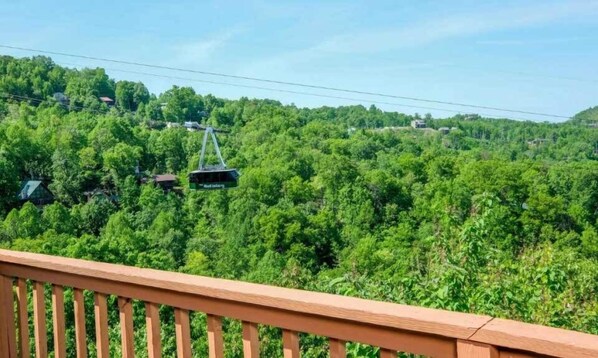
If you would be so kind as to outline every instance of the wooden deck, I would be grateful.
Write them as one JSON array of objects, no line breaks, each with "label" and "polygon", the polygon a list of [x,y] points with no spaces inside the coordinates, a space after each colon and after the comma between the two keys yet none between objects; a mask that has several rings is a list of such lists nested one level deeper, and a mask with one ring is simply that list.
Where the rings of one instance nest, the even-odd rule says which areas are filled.
[{"label": "wooden deck", "polygon": [[[174,307],[177,356],[181,358],[192,356],[189,317],[190,311],[207,313],[207,336],[209,344],[209,358],[223,357],[226,349],[223,342],[222,317],[241,320],[244,357],[256,357],[260,355],[258,324],[278,327],[282,330],[284,358],[300,357],[300,332],[329,337],[330,357],[345,357],[346,342],[359,342],[380,347],[380,357],[396,357],[399,351],[434,357],[482,358],[565,357],[598,357],[598,336],[478,315],[460,313],[298,290],[147,269],[36,254],[0,250],[0,357],[29,357],[28,279],[32,288],[33,326],[36,357],[47,357],[50,351],[57,358],[66,357],[64,304],[74,305],[75,343],[77,357],[87,357],[88,339],[95,339],[98,358],[109,357],[107,297],[118,296],[122,356],[128,358],[136,355],[133,340],[135,330],[146,329],[147,355],[152,358],[162,357],[158,308],[163,305]],[[145,301],[146,327],[133,327],[132,300]],[[52,347],[48,347],[45,312],[50,309],[54,334]],[[94,314],[96,337],[86,337],[85,314]],[[84,290],[94,292],[94,312],[85,312]],[[64,288],[73,288],[73,302],[65,302]],[[45,285],[51,285],[51,304],[46,306]]]}]

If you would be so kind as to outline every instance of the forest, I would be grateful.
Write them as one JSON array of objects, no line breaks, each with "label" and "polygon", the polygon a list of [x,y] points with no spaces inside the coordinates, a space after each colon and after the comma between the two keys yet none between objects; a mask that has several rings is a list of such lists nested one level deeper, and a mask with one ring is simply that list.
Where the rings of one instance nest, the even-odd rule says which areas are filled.
[{"label": "forest", "polygon": [[[0,55],[0,248],[19,250],[289,287],[442,309],[483,314],[598,334],[598,107],[588,109],[561,123],[535,122],[462,115],[440,118],[383,111],[374,106],[353,105],[339,107],[301,108],[266,99],[223,99],[178,85],[158,95],[150,93],[143,83],[111,79],[103,68],[71,69],[57,65],[48,57],[16,58]],[[228,131],[217,135],[227,165],[242,173],[236,190],[189,191],[187,174],[197,168],[203,133],[170,124],[194,121]],[[54,196],[53,203],[41,206],[19,200],[19,191],[26,180],[40,180]],[[194,353],[206,356],[205,315],[191,315]],[[281,356],[280,331],[261,326],[263,356]],[[227,355],[242,357],[239,322],[225,321]],[[304,356],[326,357],[326,340],[320,337],[301,335]],[[116,302],[110,300],[111,356],[119,356],[120,340]],[[143,178],[167,172],[178,176],[177,189],[166,191]],[[174,325],[163,324],[164,356],[174,356]],[[347,350],[352,357],[377,356],[374,348],[352,343]],[[144,325],[143,306],[135,307],[135,322]],[[144,329],[135,334],[140,353],[145,345]],[[173,322],[172,312],[166,307],[161,310],[162,322]],[[413,119],[425,120],[428,129],[409,128]],[[115,105],[106,105],[99,97],[114,98]],[[74,356],[73,339],[68,340],[70,356]],[[67,307],[67,319],[72,322],[72,307]],[[87,326],[91,336],[94,329],[93,320]]]}]

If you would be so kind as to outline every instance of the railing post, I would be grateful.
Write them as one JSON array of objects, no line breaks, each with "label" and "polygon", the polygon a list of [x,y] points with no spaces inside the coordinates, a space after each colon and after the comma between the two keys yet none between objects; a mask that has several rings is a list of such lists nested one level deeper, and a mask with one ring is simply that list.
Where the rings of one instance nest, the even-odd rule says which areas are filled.
[{"label": "railing post", "polygon": [[284,358],[300,358],[300,354],[299,339],[298,333],[293,331],[287,330],[283,330],[283,354]]},{"label": "railing post", "polygon": [[54,339],[54,350],[55,358],[66,358],[66,338],[64,306],[64,290],[62,286],[54,285],[52,287],[52,308]]},{"label": "railing post", "polygon": [[457,340],[457,358],[499,358],[499,353],[496,347],[486,344],[463,340]]},{"label": "railing post", "polygon": [[45,290],[44,283],[36,281],[33,284],[33,303],[34,325],[35,348],[36,352],[36,358],[46,358],[48,355],[47,338],[46,321]]},{"label": "railing post", "polygon": [[177,352],[177,358],[191,358],[192,353],[191,352],[190,328],[189,317],[189,312],[190,311],[178,308],[175,308],[175,329]]},{"label": "railing post", "polygon": [[29,328],[27,294],[27,285],[25,280],[20,277],[17,281],[17,305],[18,319],[17,319],[19,335],[19,358],[30,358]]},{"label": "railing post", "polygon": [[224,356],[223,342],[222,321],[221,316],[207,315],[207,331],[209,347],[209,358],[223,358]]},{"label": "railing post", "polygon": [[145,302],[146,320],[147,341],[148,357],[151,358],[161,358],[161,333],[159,313],[159,308],[157,304],[153,303]]},{"label": "railing post", "polygon": [[333,358],[345,358],[346,356],[346,344],[344,341],[336,339],[330,338],[329,341],[330,357]]},{"label": "railing post", "polygon": [[74,289],[74,311],[75,331],[76,349],[76,353],[78,358],[87,358],[87,343],[86,330],[85,313],[84,294],[83,290],[79,289]]},{"label": "railing post", "polygon": [[243,344],[244,358],[259,358],[259,354],[260,346],[258,331],[258,326],[256,323],[248,322],[242,322],[243,332]]},{"label": "railing post", "polygon": [[120,319],[121,337],[121,342],[122,358],[134,358],[135,355],[134,350],[134,338],[133,315],[133,308],[131,300],[127,298],[122,297],[118,297],[119,315]]},{"label": "railing post", "polygon": [[3,357],[17,357],[16,342],[16,334],[14,310],[14,296],[12,279],[4,276],[0,275],[0,311],[2,318],[0,321],[0,352]]},{"label": "railing post", "polygon": [[109,339],[108,330],[107,307],[107,297],[105,294],[96,292],[94,295],[94,306],[95,318],[96,336],[96,340],[97,358],[109,358]]}]

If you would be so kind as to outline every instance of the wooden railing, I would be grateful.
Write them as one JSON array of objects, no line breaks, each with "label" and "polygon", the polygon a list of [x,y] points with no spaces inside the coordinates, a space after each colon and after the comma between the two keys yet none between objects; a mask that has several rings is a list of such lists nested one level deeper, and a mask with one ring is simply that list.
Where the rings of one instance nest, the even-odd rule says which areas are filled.
[{"label": "wooden railing", "polygon": [[87,357],[87,348],[84,290],[93,291],[97,357],[109,357],[108,296],[118,296],[122,356],[129,358],[135,355],[133,338],[135,330],[144,327],[133,327],[132,300],[145,301],[147,355],[151,358],[161,357],[161,326],[158,310],[161,304],[174,307],[177,357],[192,357],[189,311],[207,313],[207,338],[209,345],[209,357],[224,357],[222,317],[240,320],[242,324],[243,353],[245,357],[258,357],[260,353],[258,324],[280,327],[283,333],[283,354],[285,358],[299,357],[301,352],[298,331],[328,337],[330,357],[345,357],[345,342],[358,342],[380,347],[380,358],[396,357],[399,351],[434,357],[482,358],[555,356],[562,357],[598,357],[598,336],[478,315],[459,313],[311,292],[161,271],[36,254],[0,250],[0,357],[29,357],[28,279],[32,287],[33,327],[36,357],[47,357],[49,348],[47,343],[45,285],[51,284],[51,305],[53,329],[53,351],[56,358],[66,357],[65,312],[64,288],[73,288],[75,343],[77,357]]}]

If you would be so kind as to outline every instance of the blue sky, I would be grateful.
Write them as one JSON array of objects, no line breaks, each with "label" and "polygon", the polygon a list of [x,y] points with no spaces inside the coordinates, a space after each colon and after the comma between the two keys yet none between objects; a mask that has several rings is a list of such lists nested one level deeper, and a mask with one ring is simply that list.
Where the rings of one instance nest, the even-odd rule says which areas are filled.
[{"label": "blue sky", "polygon": [[[0,44],[41,49],[238,75],[353,89],[364,91],[549,113],[570,116],[581,110],[598,104],[598,1],[590,0],[508,1],[303,1],[104,1],[100,2],[74,1],[0,1]],[[200,94],[210,93],[227,98],[271,98],[301,106],[362,104],[368,106],[375,100],[398,104],[376,104],[380,108],[408,113],[431,113],[436,116],[446,116],[455,112],[411,108],[402,105],[445,108],[464,113],[478,112],[535,120],[555,120],[531,115],[518,115],[411,101],[289,87],[95,61],[52,56],[56,62],[72,66],[105,67],[111,76],[118,79],[141,80],[155,93],[163,92],[174,84],[193,87]],[[359,100],[333,99],[138,74],[123,71],[149,72],[153,74],[315,93],[354,98]],[[0,48],[0,53],[18,56],[31,56],[28,52]]]}]

